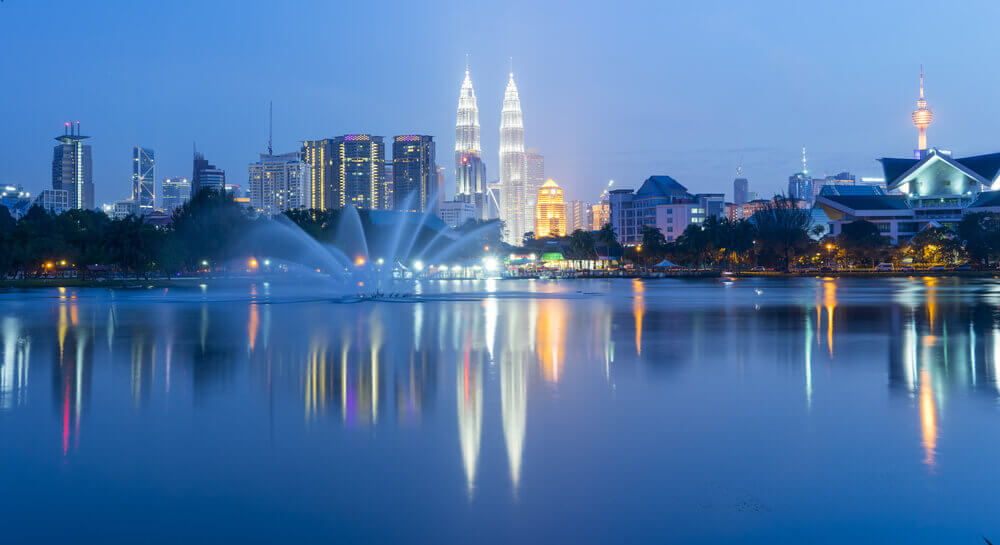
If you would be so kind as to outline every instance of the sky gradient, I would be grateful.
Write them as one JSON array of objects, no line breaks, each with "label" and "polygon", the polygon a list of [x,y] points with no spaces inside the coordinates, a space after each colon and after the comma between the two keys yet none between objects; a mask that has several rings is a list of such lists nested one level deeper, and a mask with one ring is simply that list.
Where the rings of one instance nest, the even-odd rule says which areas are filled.
[{"label": "sky gradient", "polygon": [[0,43],[4,48],[0,182],[20,183],[33,193],[50,186],[52,148],[65,120],[80,120],[83,133],[92,137],[96,202],[108,202],[129,197],[131,146],[142,145],[156,150],[158,180],[170,175],[190,176],[192,144],[226,172],[230,183],[246,184],[247,167],[267,145],[267,101],[274,100],[274,151],[296,151],[299,141],[364,131],[385,136],[414,133],[432,134],[438,143],[438,163],[446,168],[448,195],[454,192],[452,155],[457,99],[467,52],[471,55],[472,76],[478,98],[487,179],[497,179],[500,110],[509,56],[513,63],[524,114],[526,144],[546,155],[546,173],[564,186],[567,199],[594,200],[610,178],[620,187],[637,187],[649,174],[668,174],[695,192],[730,192],[740,157],[752,190],[767,194],[784,191],[788,175],[800,169],[800,148],[807,146],[812,175],[832,174],[845,169],[867,176],[881,175],[876,157],[911,155],[917,137],[909,116],[916,104],[919,66],[924,64],[928,102],[936,117],[928,132],[929,145],[952,149],[958,156],[997,151],[1000,74],[989,69],[1000,3],[972,1],[943,7],[940,2],[613,2],[333,2],[316,0],[168,2],[7,0],[0,4]]}]

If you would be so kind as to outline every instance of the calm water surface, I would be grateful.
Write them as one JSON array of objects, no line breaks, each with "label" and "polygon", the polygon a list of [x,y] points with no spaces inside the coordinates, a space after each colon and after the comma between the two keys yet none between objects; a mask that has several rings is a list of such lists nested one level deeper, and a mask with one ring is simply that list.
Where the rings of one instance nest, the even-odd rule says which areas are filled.
[{"label": "calm water surface", "polygon": [[0,293],[0,521],[5,542],[391,542],[841,543],[848,542],[967,543],[1000,542],[1000,281],[915,278],[877,280],[601,281],[491,281],[424,284],[421,302],[332,303],[307,292],[263,285],[185,291],[73,289]]}]

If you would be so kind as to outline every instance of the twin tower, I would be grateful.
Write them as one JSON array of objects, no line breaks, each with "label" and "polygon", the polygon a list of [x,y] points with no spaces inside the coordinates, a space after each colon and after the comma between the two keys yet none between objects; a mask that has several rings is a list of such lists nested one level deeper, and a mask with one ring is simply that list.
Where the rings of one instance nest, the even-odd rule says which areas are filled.
[{"label": "twin tower", "polygon": [[530,209],[530,196],[526,186],[526,162],[522,113],[517,88],[511,71],[506,88],[501,112],[500,135],[500,166],[499,187],[489,187],[485,179],[485,166],[482,159],[478,106],[468,67],[460,90],[457,113],[455,155],[456,189],[456,201],[475,203],[479,219],[490,219],[497,216],[505,223],[504,235],[505,243],[518,244],[523,233],[531,231],[534,211]]}]

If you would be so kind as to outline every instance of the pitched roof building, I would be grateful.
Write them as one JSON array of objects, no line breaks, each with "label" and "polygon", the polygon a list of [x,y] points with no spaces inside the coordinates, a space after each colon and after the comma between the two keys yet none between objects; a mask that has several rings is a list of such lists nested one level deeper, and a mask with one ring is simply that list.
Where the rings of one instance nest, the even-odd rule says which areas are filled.
[{"label": "pitched roof building", "polygon": [[965,214],[984,211],[1000,211],[1000,189],[1000,153],[953,159],[948,152],[930,148],[920,159],[890,158],[880,159],[885,175],[887,191],[899,194],[886,194],[876,187],[868,188],[867,194],[826,192],[817,197],[816,206],[821,208],[830,219],[829,233],[838,235],[843,224],[858,220],[865,220],[876,224],[881,232],[896,242],[904,242],[931,223],[935,225],[954,226]]}]

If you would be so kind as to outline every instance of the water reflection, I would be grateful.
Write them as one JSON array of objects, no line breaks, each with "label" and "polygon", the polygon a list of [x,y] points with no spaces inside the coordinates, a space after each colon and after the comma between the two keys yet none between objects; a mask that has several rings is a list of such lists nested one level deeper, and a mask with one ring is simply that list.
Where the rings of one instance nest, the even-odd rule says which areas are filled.
[{"label": "water reflection", "polygon": [[[576,289],[530,298],[504,296],[504,284],[462,300],[428,300],[415,304],[271,304],[261,297],[251,302],[142,305],[121,296],[110,299],[63,290],[31,308],[0,314],[0,409],[11,416],[26,412],[28,398],[56,407],[57,423],[49,422],[50,448],[67,456],[86,447],[87,425],[91,412],[126,410],[142,419],[174,406],[209,412],[218,404],[240,404],[247,419],[268,416],[268,426],[283,429],[286,436],[352,433],[350,440],[393,435],[399,427],[436,438],[455,480],[473,502],[500,475],[514,497],[524,497],[546,439],[542,423],[561,402],[619,410],[604,394],[613,391],[623,406],[648,391],[653,398],[671,385],[698,379],[724,390],[747,388],[768,368],[780,369],[775,388],[789,388],[796,410],[815,420],[843,401],[830,393],[839,382],[877,378],[877,391],[904,406],[910,457],[924,471],[942,472],[954,437],[951,395],[1000,401],[1000,294],[993,285],[953,286],[942,280],[915,279],[879,286],[820,278],[786,288],[736,285],[726,288],[723,302],[712,284],[686,285],[629,281],[612,285],[607,295],[580,295]],[[38,382],[51,378],[52,391],[38,394]]]}]

